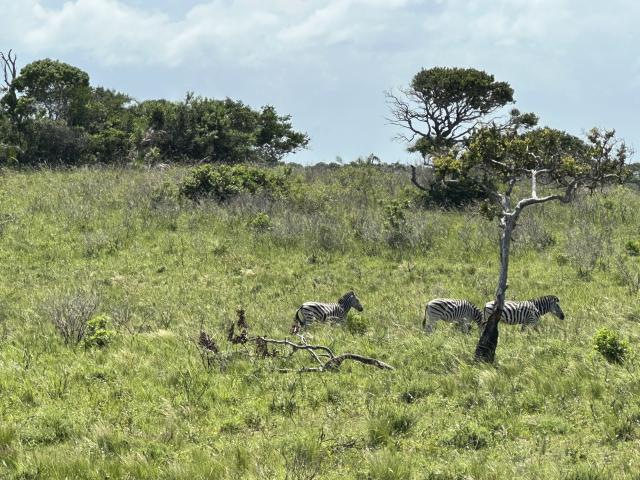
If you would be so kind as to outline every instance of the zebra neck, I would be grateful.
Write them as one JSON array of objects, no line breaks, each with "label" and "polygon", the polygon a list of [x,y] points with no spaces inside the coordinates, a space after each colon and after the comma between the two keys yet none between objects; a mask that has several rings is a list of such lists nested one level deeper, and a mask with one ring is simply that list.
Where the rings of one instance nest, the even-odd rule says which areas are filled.
[{"label": "zebra neck", "polygon": [[549,312],[550,302],[548,302],[546,297],[541,297],[543,298],[539,298],[532,300],[532,302],[540,314],[543,315]]}]

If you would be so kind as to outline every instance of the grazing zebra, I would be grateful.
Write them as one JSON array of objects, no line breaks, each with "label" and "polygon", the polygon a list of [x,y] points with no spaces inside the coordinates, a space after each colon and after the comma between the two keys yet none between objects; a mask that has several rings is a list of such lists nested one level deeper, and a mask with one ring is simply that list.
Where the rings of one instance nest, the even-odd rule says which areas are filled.
[{"label": "grazing zebra", "polygon": [[316,320],[319,321],[344,321],[349,310],[353,308],[359,311],[364,310],[354,291],[349,291],[344,295],[335,303],[304,302],[299,308],[296,313],[292,330],[296,333],[300,327],[304,327]]},{"label": "grazing zebra", "polygon": [[437,320],[454,321],[460,324],[465,332],[470,331],[470,321],[475,321],[479,326],[482,322],[482,312],[472,303],[466,300],[454,299],[433,299],[427,305],[425,311],[425,316],[423,322],[423,327],[428,333],[433,331]]},{"label": "grazing zebra", "polygon": [[[560,306],[558,297],[549,295],[525,301],[506,301],[504,307],[503,313],[501,321],[508,324],[521,324],[523,329],[528,325],[532,325],[537,328],[540,317],[545,314],[551,313],[563,321],[564,314]],[[495,301],[486,303],[484,311],[484,323],[493,312]]]}]

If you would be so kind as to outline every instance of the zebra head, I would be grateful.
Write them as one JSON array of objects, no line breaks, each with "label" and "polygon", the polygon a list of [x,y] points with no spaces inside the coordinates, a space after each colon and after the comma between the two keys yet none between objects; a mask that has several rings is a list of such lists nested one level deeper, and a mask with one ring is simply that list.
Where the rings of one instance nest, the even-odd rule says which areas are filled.
[{"label": "zebra head", "polygon": [[557,296],[549,295],[532,300],[536,308],[541,315],[548,313],[552,314],[563,321],[565,316],[559,304],[559,299]]},{"label": "zebra head", "polygon": [[559,298],[555,296],[551,296],[549,297],[551,302],[549,310],[550,314],[551,313],[561,320],[564,320],[565,316],[559,304]]},{"label": "zebra head", "polygon": [[338,300],[338,304],[339,304],[346,310],[350,308],[354,308],[358,311],[363,311],[363,308],[357,296],[353,291],[349,291],[342,297]]}]

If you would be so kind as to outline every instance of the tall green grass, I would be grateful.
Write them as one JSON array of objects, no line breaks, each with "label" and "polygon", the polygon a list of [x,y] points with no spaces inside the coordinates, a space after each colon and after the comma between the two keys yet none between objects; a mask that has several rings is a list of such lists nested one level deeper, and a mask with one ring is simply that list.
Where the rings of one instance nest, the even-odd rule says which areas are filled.
[{"label": "tall green grass", "polygon": [[[439,296],[467,298],[480,305],[492,298],[497,274],[497,227],[471,209],[459,212],[423,209],[403,168],[350,166],[295,169],[289,197],[239,196],[225,203],[185,201],[175,193],[185,171],[97,170],[2,172],[0,185],[0,478],[304,478],[308,479],[635,478],[640,470],[640,379],[637,373],[640,305],[631,280],[640,267],[625,245],[640,238],[640,195],[626,188],[613,189],[608,196],[583,197],[570,206],[551,204],[529,209],[516,231],[508,297],[519,300],[549,293],[559,295],[567,320],[544,317],[539,333],[502,326],[495,367],[472,363],[477,331],[467,336],[451,325],[439,323],[433,336],[419,330],[426,301]],[[277,373],[278,368],[304,365],[303,357],[254,359],[240,346],[227,345],[224,334],[238,307],[245,308],[252,334],[286,337],[297,306],[307,300],[334,301],[349,289],[355,289],[366,310],[345,326],[313,325],[306,338],[337,350],[374,356],[397,367],[392,373],[346,362],[338,373]],[[107,315],[116,333],[105,346],[65,344],[51,321],[51,307],[61,300],[90,294],[98,299],[97,313]],[[624,363],[610,363],[594,349],[594,334],[606,326],[630,345]],[[214,368],[204,368],[194,340],[203,327],[225,351]],[[404,203],[401,223],[390,217]]]}]

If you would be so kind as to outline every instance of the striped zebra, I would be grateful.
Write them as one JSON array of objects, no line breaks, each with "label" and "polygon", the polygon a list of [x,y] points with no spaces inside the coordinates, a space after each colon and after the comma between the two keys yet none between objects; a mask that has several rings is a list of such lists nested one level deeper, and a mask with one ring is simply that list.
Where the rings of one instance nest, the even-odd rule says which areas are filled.
[{"label": "striped zebra", "polygon": [[297,332],[300,327],[304,327],[315,321],[336,321],[340,322],[344,321],[351,307],[361,312],[363,308],[357,296],[353,291],[349,291],[344,295],[335,303],[306,302],[301,305],[295,314],[294,325],[292,331]]},{"label": "striped zebra", "polygon": [[468,332],[470,329],[470,322],[475,321],[479,326],[482,322],[482,312],[472,303],[466,300],[454,299],[435,299],[427,303],[423,324],[423,329],[430,333],[434,330],[437,321],[442,320],[456,322],[462,327],[463,331]]},{"label": "striped zebra", "polygon": [[[528,324],[537,327],[541,316],[550,313],[562,320],[566,317],[559,304],[559,298],[555,296],[549,295],[525,301],[506,301],[504,307],[503,313],[501,321],[508,324],[521,324],[523,330]],[[494,310],[495,301],[492,301],[485,304],[484,315],[484,322],[486,322]]]}]

